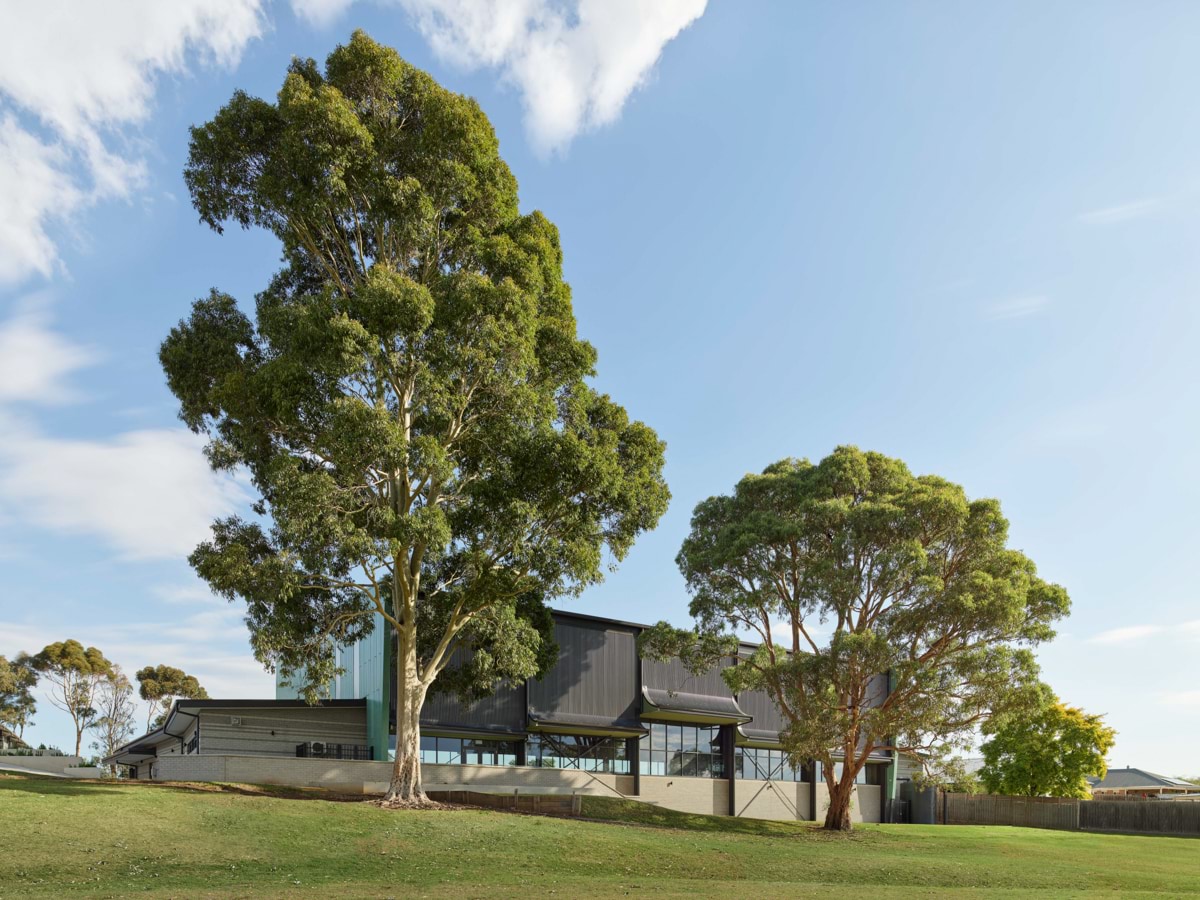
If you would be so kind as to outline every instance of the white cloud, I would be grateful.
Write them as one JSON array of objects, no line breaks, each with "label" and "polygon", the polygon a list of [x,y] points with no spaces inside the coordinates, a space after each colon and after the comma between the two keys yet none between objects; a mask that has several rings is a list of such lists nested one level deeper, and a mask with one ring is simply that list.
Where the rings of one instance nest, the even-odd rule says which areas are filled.
[{"label": "white cloud", "polygon": [[1028,295],[1010,298],[996,302],[987,307],[984,312],[985,318],[992,320],[1007,320],[1027,317],[1041,313],[1049,303],[1049,299],[1042,295]]},{"label": "white cloud", "polygon": [[1080,222],[1090,225],[1111,225],[1143,217],[1158,211],[1163,205],[1160,200],[1152,198],[1137,201],[1090,211],[1077,216]]},{"label": "white cloud", "polygon": [[[439,58],[468,70],[495,69],[522,93],[526,127],[535,149],[542,155],[564,150],[579,133],[614,123],[630,95],[648,79],[666,44],[705,13],[706,0],[453,0],[390,0],[408,13]],[[327,24],[349,6],[349,0],[292,0],[293,9],[317,24]]]},{"label": "white cloud", "polygon": [[158,75],[187,71],[189,57],[225,67],[236,62],[247,43],[262,33],[263,22],[259,0],[122,0],[104,3],[79,3],[68,0],[40,0],[36,3],[9,4],[0,34],[0,208],[6,213],[0,227],[0,282],[16,282],[35,273],[50,276],[60,262],[52,233],[56,226],[68,223],[81,209],[100,198],[125,197],[144,177],[132,127],[148,118]]},{"label": "white cloud", "polygon": [[98,536],[127,559],[184,558],[208,535],[212,519],[236,510],[245,501],[245,491],[234,479],[214,474],[202,453],[204,440],[180,428],[133,431],[98,440],[65,439],[42,434],[34,429],[1,419],[0,454],[4,474],[0,475],[0,504],[20,512],[22,520],[57,532]]},{"label": "white cloud", "polygon": [[1137,625],[1111,629],[1100,633],[1090,638],[1091,643],[1112,644],[1130,643],[1163,633],[1165,629],[1161,626],[1153,625]]},{"label": "white cloud", "polygon": [[0,404],[16,402],[55,403],[71,400],[74,394],[65,382],[66,376],[94,361],[98,356],[92,351],[68,341],[47,327],[47,297],[30,297],[23,302],[15,315],[0,325]]},{"label": "white cloud", "polygon": [[1193,709],[1200,710],[1200,690],[1187,690],[1185,691],[1175,691],[1163,692],[1159,697],[1159,703],[1177,710],[1184,709]]},{"label": "white cloud", "polygon": [[0,324],[0,520],[9,519],[63,533],[98,536],[126,558],[183,558],[207,535],[213,518],[230,513],[245,503],[246,491],[236,479],[213,473],[202,452],[203,439],[182,428],[135,430],[100,439],[74,439],[47,435],[27,412],[17,412],[12,405],[68,400],[72,395],[66,376],[92,360],[92,354],[48,328],[44,310],[22,312]]},{"label": "white cloud", "polygon": [[353,4],[354,0],[291,0],[291,5],[296,14],[316,27],[326,27],[339,17]]}]

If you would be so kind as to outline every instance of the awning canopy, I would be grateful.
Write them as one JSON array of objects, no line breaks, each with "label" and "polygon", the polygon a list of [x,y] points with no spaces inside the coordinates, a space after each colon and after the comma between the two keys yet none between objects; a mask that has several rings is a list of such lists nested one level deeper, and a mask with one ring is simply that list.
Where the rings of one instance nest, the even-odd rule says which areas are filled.
[{"label": "awning canopy", "polygon": [[737,728],[735,736],[735,746],[768,749],[777,749],[781,747],[779,731],[749,728],[742,725]]},{"label": "awning canopy", "polygon": [[631,720],[601,716],[577,714],[545,713],[531,709],[528,712],[528,728],[530,732],[541,733],[555,733],[588,736],[639,737],[648,731],[640,722]]},{"label": "awning canopy", "polygon": [[677,722],[717,725],[747,723],[753,719],[741,709],[734,698],[667,691],[643,686],[642,719],[654,721]]}]

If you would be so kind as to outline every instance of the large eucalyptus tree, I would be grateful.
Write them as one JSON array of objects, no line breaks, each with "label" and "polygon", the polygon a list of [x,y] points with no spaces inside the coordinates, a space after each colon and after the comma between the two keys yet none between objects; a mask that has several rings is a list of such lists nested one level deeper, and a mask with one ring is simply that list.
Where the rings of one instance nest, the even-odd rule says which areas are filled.
[{"label": "large eucalyptus tree", "polygon": [[419,715],[427,693],[458,647],[473,651],[470,667],[448,670],[443,681],[470,695],[537,673],[552,639],[545,601],[594,583],[665,510],[669,495],[662,477],[664,446],[655,433],[587,383],[597,361],[594,348],[578,338],[557,229],[540,212],[519,213],[516,181],[499,155],[496,135],[475,101],[450,92],[359,31],[320,68],[311,60],[293,61],[275,103],[237,93],[212,121],[193,129],[186,180],[201,220],[219,232],[226,223],[269,229],[282,243],[284,267],[258,297],[254,322],[223,292],[201,299],[162,345],[161,360],[188,426],[211,437],[208,453],[213,467],[248,469],[259,496],[256,519],[221,519],[190,561],[218,593],[246,599],[254,652],[315,698],[334,672],[331,644],[362,638],[378,614],[397,634],[397,748],[389,801],[424,803],[419,764]]},{"label": "large eucalyptus tree", "polygon": [[936,756],[960,745],[993,713],[1037,700],[1037,667],[1029,648],[1054,636],[1051,624],[1070,609],[1066,590],[1039,578],[1032,560],[1007,546],[1008,526],[995,499],[969,500],[961,487],[936,476],[914,476],[901,460],[841,446],[818,464],[787,458],[739,481],[732,494],[712,497],[698,504],[677,561],[693,596],[694,631],[675,629],[663,622],[643,637],[643,653],[652,656],[680,655],[698,670],[737,648],[735,634],[756,636],[759,648],[723,673],[734,690],[761,689],[773,698],[787,724],[781,739],[796,761],[820,761],[830,798],[825,827],[848,831],[855,777],[876,750]]}]

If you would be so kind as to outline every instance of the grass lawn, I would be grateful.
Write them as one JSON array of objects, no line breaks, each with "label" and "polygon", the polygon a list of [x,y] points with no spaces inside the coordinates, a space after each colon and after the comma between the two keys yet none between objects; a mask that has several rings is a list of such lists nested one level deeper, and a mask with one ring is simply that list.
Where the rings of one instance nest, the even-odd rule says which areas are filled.
[{"label": "grass lawn", "polygon": [[362,801],[338,802],[317,794],[235,786],[78,782],[0,773],[0,898],[94,896],[444,897],[621,896],[754,898],[811,896],[868,897],[1131,894],[1200,895],[1200,840],[1087,834],[998,827],[862,826],[850,836],[828,835],[808,825],[686,815],[621,801],[587,798],[583,813],[595,821],[566,820],[487,811],[389,812]]}]

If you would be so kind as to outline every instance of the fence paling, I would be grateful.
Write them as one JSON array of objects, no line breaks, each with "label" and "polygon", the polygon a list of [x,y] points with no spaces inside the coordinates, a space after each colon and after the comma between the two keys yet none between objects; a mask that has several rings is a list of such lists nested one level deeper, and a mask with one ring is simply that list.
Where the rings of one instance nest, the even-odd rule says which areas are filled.
[{"label": "fence paling", "polygon": [[1081,804],[1081,829],[1095,831],[1133,832],[1153,834],[1200,835],[1200,805],[1188,802],[1156,801],[1143,801],[1139,803],[1106,800],[1102,801],[1091,801]]},{"label": "fence paling", "polygon": [[1004,825],[1055,829],[1200,836],[1200,804],[1147,800],[1139,802],[1105,800],[1085,801],[1069,798],[1039,798],[958,794],[948,793],[943,796],[941,805],[942,821],[946,824],[971,825]]}]

